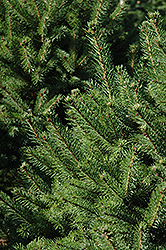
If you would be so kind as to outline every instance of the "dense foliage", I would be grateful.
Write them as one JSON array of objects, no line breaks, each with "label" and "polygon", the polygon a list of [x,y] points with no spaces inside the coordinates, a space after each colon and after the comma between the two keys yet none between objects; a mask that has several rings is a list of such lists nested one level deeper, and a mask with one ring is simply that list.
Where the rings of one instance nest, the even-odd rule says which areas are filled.
[{"label": "dense foliage", "polygon": [[[6,183],[8,187],[11,179],[13,188],[1,188],[0,199],[0,233],[2,238],[7,241],[3,248],[18,249],[89,249],[93,250],[104,249],[166,249],[166,241],[165,192],[166,188],[165,175],[166,155],[165,108],[166,36],[163,20],[158,12],[150,13],[144,22],[144,14],[150,10],[144,2],[137,1],[135,6],[133,0],[127,8],[118,2],[78,0],[72,1],[24,1],[4,0],[1,6],[1,36],[0,47],[1,73],[0,94],[2,98],[0,119],[2,139],[1,150],[2,173],[4,177],[6,169],[12,169]],[[164,13],[165,2],[160,5],[155,2],[155,9],[164,6],[160,14]],[[141,22],[139,33],[137,26]]]}]

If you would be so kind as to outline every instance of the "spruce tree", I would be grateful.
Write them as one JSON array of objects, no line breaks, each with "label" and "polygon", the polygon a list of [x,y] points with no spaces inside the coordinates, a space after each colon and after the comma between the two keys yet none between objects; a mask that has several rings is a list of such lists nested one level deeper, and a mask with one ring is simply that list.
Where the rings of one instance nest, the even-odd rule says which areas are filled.
[{"label": "spruce tree", "polygon": [[[140,40],[142,55],[137,57],[137,47],[131,44],[130,69],[121,66],[115,66],[112,59],[109,40],[120,27],[117,21],[123,11],[123,7],[119,6],[110,14],[111,5],[106,1],[100,1],[93,4],[93,9],[89,18],[88,27],[83,27],[87,54],[80,58],[79,64],[85,63],[87,70],[87,77],[80,79],[71,69],[67,70],[73,63],[67,60],[65,52],[63,57],[63,66],[58,59],[57,68],[61,69],[59,75],[69,72],[66,82],[73,80],[84,85],[84,93],[77,88],[71,91],[71,94],[64,97],[54,94],[53,88],[48,83],[43,86],[44,78],[43,70],[48,67],[49,60],[44,61],[41,71],[41,81],[36,82],[35,78],[25,59],[27,47],[34,48],[22,40],[21,45],[23,69],[28,75],[17,78],[20,71],[15,72],[14,64],[11,58],[12,44],[9,50],[2,40],[5,55],[2,61],[4,69],[1,91],[3,98],[1,120],[9,126],[14,123],[26,136],[28,143],[24,144],[21,150],[23,157],[19,172],[16,176],[19,184],[13,191],[10,196],[2,191],[0,203],[1,209],[0,226],[3,237],[8,239],[8,248],[13,249],[123,249],[165,249],[166,245],[165,190],[165,148],[166,144],[165,125],[165,61],[166,57],[165,34],[160,16],[158,12],[150,14],[140,28]],[[67,125],[63,125],[56,114],[55,106],[63,99],[68,121]],[[41,57],[44,55],[47,39],[41,25],[39,32],[42,40],[38,60],[34,59],[39,69]],[[39,93],[29,101],[24,95],[23,89],[27,87]],[[20,8],[21,16],[28,13]],[[38,56],[36,52],[31,50],[30,55]],[[34,2],[38,17],[42,19]],[[75,57],[72,49],[70,59]],[[72,9],[74,2],[66,8]],[[46,2],[48,13],[50,5]],[[18,10],[19,6],[11,5]],[[11,70],[9,76],[6,69]],[[27,5],[28,11],[32,7]],[[58,11],[61,9],[59,4]],[[33,21],[33,18],[27,20]]]},{"label": "spruce tree", "polygon": [[[108,19],[103,25],[105,25],[113,18],[111,31],[120,29],[120,16],[114,17],[121,7],[116,4],[120,1],[116,1],[108,4],[105,0],[103,3],[92,1],[65,1],[30,1],[23,2],[16,0],[9,1],[3,0],[0,6],[0,47],[1,87],[6,86],[8,91],[12,92],[15,99],[20,98],[26,112],[30,114],[35,112],[34,107],[37,100],[39,91],[41,91],[41,95],[48,91],[47,101],[57,94],[67,95],[73,89],[78,88],[84,92],[84,84],[83,80],[86,80],[93,75],[88,48],[88,42],[86,38],[85,31],[88,22],[94,18],[96,9],[102,6],[106,6]],[[22,155],[19,150],[22,145],[29,145],[29,140],[26,136],[23,128],[20,124],[20,119],[16,119],[18,115],[14,110],[10,110],[10,114],[4,116],[5,107],[1,99],[2,109],[2,114],[5,119],[2,119],[1,128],[2,139],[1,143],[2,147],[1,153],[3,166],[1,176],[10,180],[5,181],[1,178],[3,186],[12,181],[10,186],[14,186],[12,176],[16,174],[16,170],[20,163]],[[54,112],[58,114],[64,124],[65,120],[64,106],[60,100],[59,105]],[[115,45],[119,35],[119,31],[117,35],[111,34]],[[12,153],[13,157],[9,156],[10,148],[15,148]],[[109,16],[115,9],[115,13],[111,18]],[[6,171],[11,172],[6,175]],[[7,140],[9,142],[7,147]]]}]

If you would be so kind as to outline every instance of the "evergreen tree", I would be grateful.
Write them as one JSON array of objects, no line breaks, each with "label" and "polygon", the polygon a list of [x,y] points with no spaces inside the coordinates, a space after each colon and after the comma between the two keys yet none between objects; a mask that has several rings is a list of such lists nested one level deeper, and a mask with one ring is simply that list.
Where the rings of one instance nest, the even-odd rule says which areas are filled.
[{"label": "evergreen tree", "polygon": [[[26,132],[29,146],[26,142],[22,148],[23,160],[19,172],[16,176],[19,183],[10,196],[1,191],[0,204],[1,208],[0,227],[3,237],[8,239],[10,249],[136,249],[165,249],[166,243],[165,192],[166,188],[165,175],[165,148],[166,144],[165,125],[165,61],[166,57],[165,32],[158,12],[149,15],[148,19],[141,24],[140,32],[142,55],[140,59],[136,57],[138,47],[131,45],[130,72],[123,66],[114,66],[110,49],[110,36],[115,34],[120,27],[117,21],[123,11],[123,7],[119,6],[110,14],[113,6],[106,1],[94,2],[89,18],[88,27],[83,25],[86,55],[80,56],[78,64],[85,63],[86,77],[80,79],[75,70],[73,77],[71,69],[67,70],[72,64],[73,50],[69,50],[71,54],[66,56],[63,48],[57,48],[65,56],[57,60],[57,68],[61,70],[57,79],[66,72],[68,82],[73,80],[84,85],[84,94],[78,88],[73,90],[63,101],[67,111],[68,125],[63,125],[56,114],[55,107],[63,97],[59,95],[54,95],[53,87],[50,87],[49,82],[43,85],[48,79],[43,71],[60,54],[48,53],[49,60],[44,60],[46,44],[49,40],[45,36],[45,26],[40,25],[39,32],[41,39],[41,48],[35,51],[28,39],[22,40],[21,49],[12,47],[8,48],[2,39],[2,65],[4,70],[1,87],[1,94],[3,98],[1,120],[10,127],[14,124],[22,133]],[[47,21],[47,14],[40,14],[34,0],[33,5],[26,4],[26,9],[32,16],[29,21],[34,23],[32,5],[42,25]],[[20,51],[20,59],[23,65],[22,78],[20,72],[11,58],[14,52]],[[32,68],[28,66],[29,60],[38,66],[34,68],[41,68],[41,80],[35,80]],[[54,12],[49,9],[50,4],[43,2],[43,6],[47,6],[46,13],[53,15],[61,10],[61,4],[55,7]],[[76,14],[73,5],[77,3],[80,9],[84,2],[72,2],[64,8],[66,14],[68,8],[74,11],[74,19]],[[24,88],[37,92],[33,98],[24,95]],[[13,9],[20,10],[20,16],[28,18],[19,5],[18,1],[16,6],[12,3]],[[7,9],[10,1],[3,4]]]},{"label": "evergreen tree", "polygon": [[[36,112],[34,108],[40,90],[41,95],[48,91],[47,102],[55,95],[60,93],[66,95],[74,88],[78,88],[84,92],[84,81],[93,75],[93,71],[88,50],[88,42],[86,38],[85,31],[88,22],[94,19],[96,9],[104,5],[107,10],[108,21],[106,18],[103,26],[113,19],[110,30],[118,30],[120,26],[119,17],[113,18],[120,9],[117,5],[118,0],[108,4],[106,0],[100,4],[100,2],[84,0],[85,1],[40,1],[38,2],[34,1],[2,0],[0,10],[0,36],[1,34],[0,45],[1,87],[7,87],[8,91],[13,93],[13,97],[18,100],[21,98],[25,111],[30,114]],[[23,145],[29,145],[29,140],[25,135],[24,130],[20,123],[19,115],[14,110],[10,110],[10,114],[3,116],[7,102],[4,107],[4,100],[0,100],[3,118],[1,128],[2,139],[1,143],[2,147],[1,154],[3,166],[1,176],[8,179],[5,183],[1,177],[3,187],[12,179],[11,187],[13,184],[12,176],[16,174],[16,169],[20,164],[21,154],[19,149]],[[64,107],[61,101],[54,112],[58,113],[63,123],[66,123],[65,118]],[[9,157],[8,152],[10,152],[12,147],[16,149],[12,151],[13,157]],[[115,44],[118,35],[111,34]],[[111,17],[108,16],[115,10],[115,14]],[[10,174],[11,178],[6,174],[7,170]],[[6,141],[9,141],[8,148]],[[13,163],[13,159],[18,159],[14,162]],[[0,97],[4,96],[1,93]]]}]

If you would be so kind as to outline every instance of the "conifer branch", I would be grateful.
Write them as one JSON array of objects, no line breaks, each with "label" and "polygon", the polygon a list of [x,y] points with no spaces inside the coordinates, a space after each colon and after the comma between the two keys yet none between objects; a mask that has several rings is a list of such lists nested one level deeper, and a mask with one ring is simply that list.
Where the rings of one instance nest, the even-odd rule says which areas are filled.
[{"label": "conifer branch", "polygon": [[123,7],[121,7],[121,8],[117,14],[112,18],[112,21],[115,20],[122,11],[123,9]]},{"label": "conifer branch", "polygon": [[41,24],[42,26],[40,31],[41,35],[41,41],[43,44],[44,40],[44,29],[46,25],[46,23],[49,18],[50,10],[51,10],[52,0],[49,0],[49,5],[47,13],[43,22],[41,22]]},{"label": "conifer branch", "polygon": [[[11,78],[14,78],[16,80],[21,81],[21,84],[19,84],[20,88],[16,86],[17,87],[14,86],[9,88],[13,89],[18,90],[19,90],[22,88],[20,87],[26,84],[25,80],[20,77],[17,76],[12,74],[12,75],[7,72],[3,72],[3,73]],[[7,83],[7,84],[11,82],[12,81],[9,81],[5,83]],[[17,56],[18,60],[19,60],[19,59]],[[20,60],[19,62],[21,63]]]},{"label": "conifer branch", "polygon": [[49,213],[49,217],[50,217],[59,225],[63,228],[65,226],[61,223],[60,222],[60,221],[54,218],[51,214],[52,213]]},{"label": "conifer branch", "polygon": [[[150,122],[145,118],[147,117],[143,117],[143,114],[142,116],[141,111],[137,110],[137,112],[141,118],[156,135],[157,137],[161,137],[160,138],[165,144],[165,139],[163,135],[162,137],[162,135],[157,133],[157,132],[153,126],[154,125],[150,124]],[[133,91],[135,91],[136,100],[139,105],[139,102],[137,92],[138,89],[137,88]],[[154,144],[150,138],[150,136],[147,132],[149,138],[151,142],[154,147],[155,150],[156,148],[154,145]]]},{"label": "conifer branch", "polygon": [[8,13],[9,17],[9,23],[10,35],[11,41],[12,39],[12,32],[11,19],[11,15],[12,14]]},{"label": "conifer branch", "polygon": [[[111,123],[113,130],[115,134],[116,139],[118,139],[118,137],[115,127],[111,118],[108,112],[108,115],[107,115]],[[100,106],[100,105],[94,97],[92,99],[98,106],[99,108]],[[113,112],[114,112],[111,105],[110,107]],[[101,114],[103,118],[103,114],[101,110]],[[104,124],[105,122],[104,117],[103,119]],[[114,114],[116,117],[117,118],[116,114],[114,113]]]},{"label": "conifer branch", "polygon": [[[51,146],[47,141],[45,138],[43,138],[44,140],[51,150],[51,151],[53,154],[54,155],[55,155],[56,158],[53,159],[57,160],[55,159],[57,158],[62,165],[69,171],[79,179],[79,176],[71,170],[68,166],[63,163],[63,162],[57,155],[54,151]],[[52,158],[54,158],[53,157],[43,143],[40,139],[39,137],[32,126],[28,120],[28,122],[32,130],[37,138],[40,142],[43,147],[48,153]],[[33,157],[34,157],[34,156],[32,153]],[[28,152],[29,154],[29,151]]]},{"label": "conifer branch", "polygon": [[8,96],[14,101],[14,102],[22,111],[26,112],[26,111],[20,104],[16,99],[15,101],[15,99],[11,94],[6,88],[7,87],[3,87],[0,83],[0,87],[7,95]]},{"label": "conifer branch", "polygon": [[54,59],[51,63],[51,60],[48,62],[44,70],[45,72],[49,71],[47,70],[52,67],[57,60],[56,58],[55,61]]},{"label": "conifer branch", "polygon": [[166,55],[166,51],[165,51],[160,43],[161,42],[156,41],[159,43],[157,43],[159,48],[160,48],[165,55]]},{"label": "conifer branch", "polygon": [[97,10],[96,17],[95,15],[94,23],[98,22],[97,21],[98,15],[99,17],[100,11],[102,6],[103,0],[100,0],[99,2],[99,6]]},{"label": "conifer branch", "polygon": [[118,250],[117,247],[116,249],[113,243],[106,234],[106,238],[108,241],[113,250]]},{"label": "conifer branch", "polygon": [[72,66],[71,61],[67,60],[67,57],[62,53],[60,52],[62,51],[58,51],[58,54],[61,55],[61,60],[64,61],[64,66],[66,64],[68,68],[67,71],[73,71],[73,64]]},{"label": "conifer branch", "polygon": [[96,39],[95,33],[92,29],[92,33],[94,40],[97,50],[98,53],[97,53],[99,57],[99,61],[101,65],[103,73],[105,83],[106,83],[108,93],[110,101],[112,101],[111,90],[110,92],[109,82],[108,82],[106,69],[105,69],[103,60],[102,55],[101,49],[99,45],[98,44],[97,37]]},{"label": "conifer branch", "polygon": [[60,96],[52,103],[51,104],[44,112],[45,115],[57,102],[59,102],[61,96]]},{"label": "conifer branch", "polygon": [[[62,247],[66,249],[68,247],[66,245],[58,243],[57,241],[56,244],[56,245],[61,247],[62,250]],[[71,247],[71,246],[70,244],[70,249],[73,250],[77,250],[75,248]]]},{"label": "conifer branch", "polygon": [[8,201],[7,203],[3,198],[0,198],[1,203],[2,202],[9,208],[14,212],[21,218],[29,224],[30,224],[32,223],[19,212],[13,207],[9,204],[8,205]]},{"label": "conifer branch", "polygon": [[[51,157],[53,159],[56,161],[57,161],[58,158],[60,165],[61,163],[64,168],[65,168],[75,176],[76,176],[77,179],[80,179],[78,175],[74,172],[66,165],[65,165],[58,155],[55,153],[51,146],[48,142],[44,136],[43,139],[45,143],[46,143],[55,157],[55,158],[51,155],[49,150],[45,147],[42,141],[41,142],[44,148],[48,153]],[[29,153],[39,161],[39,159],[34,155],[28,151]],[[54,170],[54,169],[50,167],[44,163],[44,165],[45,165],[52,170]]]},{"label": "conifer branch", "polygon": [[93,214],[97,215],[95,211],[93,209],[93,211],[88,208],[78,204],[74,202],[68,200],[63,197],[62,196],[62,200],[64,200],[64,201],[69,203],[77,207],[83,208],[82,209],[87,211]]},{"label": "conifer branch", "polygon": [[3,229],[3,225],[0,225],[0,230],[2,233],[1,239],[2,238],[1,240],[0,238],[0,247],[2,244],[2,247],[7,247],[8,243],[8,239],[10,236],[8,232],[7,233],[7,229],[6,231],[4,227]]},{"label": "conifer branch", "polygon": [[28,22],[34,25],[35,26],[37,25],[29,19],[27,18],[13,6],[11,2],[8,0],[7,2],[11,5],[12,9],[13,9],[21,16]]},{"label": "conifer branch", "polygon": [[133,152],[132,158],[129,166],[127,167],[129,167],[127,179],[125,191],[125,195],[127,195],[128,190],[129,186],[129,182],[131,171],[131,170],[133,163],[135,155],[135,152]]},{"label": "conifer branch", "polygon": [[[0,230],[3,236],[8,238],[10,248],[15,248],[15,244],[22,249],[44,248],[57,249],[108,248],[113,250],[130,249],[140,250],[149,247],[164,247],[165,241],[163,234],[166,226],[162,227],[162,234],[159,235],[160,229],[165,220],[164,208],[165,178],[164,168],[165,164],[164,152],[165,140],[165,101],[164,97],[165,72],[165,32],[161,25],[159,13],[149,15],[150,19],[142,23],[141,38],[142,53],[129,40],[133,35],[136,45],[138,39],[134,36],[136,29],[132,12],[121,23],[122,15],[129,11],[123,11],[123,6],[106,0],[93,1],[87,0],[41,0],[4,0],[2,4],[2,21],[2,37],[0,41],[0,57],[2,68],[0,90],[2,98],[0,116],[2,126],[0,133],[5,131],[7,139],[0,147],[3,167],[7,163],[7,168],[23,162],[20,171],[15,176],[15,171],[11,170],[14,185],[13,191],[9,192],[13,198],[5,192],[1,192],[2,197],[0,201],[2,229],[8,231],[6,235]],[[119,64],[118,56],[124,55],[126,48],[130,48],[130,68],[124,58],[124,66],[114,66]],[[13,143],[18,139],[19,149],[16,158],[11,154]],[[4,149],[9,143],[11,151],[4,153]],[[61,112],[67,109],[68,120]],[[112,50],[113,60],[111,60],[110,49]],[[59,236],[58,243],[53,240]],[[56,95],[62,91],[65,95]],[[131,22],[126,22],[131,16]],[[63,99],[62,103],[56,104]]]},{"label": "conifer branch", "polygon": [[164,197],[164,193],[162,193],[159,201],[157,207],[155,211],[155,213],[153,217],[151,222],[150,223],[149,227],[153,227],[152,226],[155,220],[159,209],[163,198]]},{"label": "conifer branch", "polygon": [[149,133],[146,131],[146,132],[142,134],[147,137],[148,137],[153,147],[157,154],[161,156],[157,149],[156,145],[154,143],[151,138]]},{"label": "conifer branch", "polygon": [[[34,183],[38,190],[42,193],[43,197],[47,198],[48,200],[57,201],[57,200],[50,196],[46,195],[44,191],[42,191],[42,190],[39,186],[36,181],[33,180],[32,176],[28,173],[26,169],[24,167],[23,172],[25,172],[31,181],[32,182]],[[35,202],[36,201],[31,201],[29,198],[29,201],[33,203],[37,209],[37,206]],[[29,192],[33,195],[34,195],[34,191],[33,193],[31,189],[29,189],[28,192]],[[26,160],[29,165],[30,166],[32,167],[30,162],[28,162],[30,161],[26,159]],[[33,200],[35,199],[31,196]],[[24,198],[26,197],[21,196]],[[45,162],[44,165],[46,165]],[[26,189],[24,186],[25,190],[26,190]],[[27,196],[26,199],[28,199]],[[20,192],[19,195],[20,197]],[[50,169],[52,169],[51,167]]]},{"label": "conifer branch", "polygon": [[70,153],[77,163],[79,163],[78,159],[76,157],[69,147],[65,140],[58,130],[56,128],[52,122],[50,120],[50,125],[51,123],[52,127],[56,132],[64,144],[65,145],[65,149],[66,147]]},{"label": "conifer branch", "polygon": [[77,67],[81,65],[89,55],[89,53],[75,66]]},{"label": "conifer branch", "polygon": [[93,183],[94,181],[96,185],[97,184],[98,186],[98,184],[95,179],[90,176],[90,175],[85,172],[85,170],[81,169],[81,170],[86,176],[87,177],[93,181]]},{"label": "conifer branch", "polygon": [[81,229],[83,236],[85,242],[86,239],[83,228],[81,226]]},{"label": "conifer branch", "polygon": [[[86,190],[88,193],[89,191],[89,189],[85,187],[78,186],[77,184],[73,183],[69,183],[69,185],[73,186],[79,189]],[[96,192],[91,190],[90,192],[96,194]]]},{"label": "conifer branch", "polygon": [[51,9],[52,4],[52,0],[49,0],[49,6],[47,14],[46,19],[48,19]]},{"label": "conifer branch", "polygon": [[41,18],[39,10],[37,4],[35,0],[31,0],[34,2],[37,13],[40,23],[41,22]]},{"label": "conifer branch", "polygon": [[[72,117],[72,120],[73,118],[75,122],[85,135],[88,136],[88,133],[83,129],[82,124],[79,124],[77,120],[76,122],[76,119]],[[95,146],[100,153],[103,157],[104,159],[104,154],[100,149],[98,146],[98,143],[95,143]],[[91,138],[87,139],[92,142],[93,144],[94,142],[95,141]],[[92,168],[91,165],[90,168]]]},{"label": "conifer branch", "polygon": [[75,67],[75,61],[76,57],[75,59],[76,55],[76,50],[75,46],[76,40],[76,35],[74,31],[73,36],[73,41],[74,39],[73,48],[73,62]]},{"label": "conifer branch", "polygon": [[[30,180],[34,183],[38,190],[42,193],[43,197],[47,198],[48,200],[57,201],[57,200],[50,196],[46,195],[44,191],[42,191],[42,190],[39,186],[36,181],[33,180],[32,176],[28,173],[26,169],[24,167],[23,172],[24,172],[26,173]],[[26,160],[30,167],[31,165],[32,169],[33,167],[29,161],[29,160],[26,159]],[[33,190],[28,190],[28,192],[29,192],[33,195],[35,194],[31,191]],[[47,166],[48,168],[52,170],[54,168],[51,168]],[[36,157],[33,155],[34,158],[38,158]],[[33,203],[36,205],[36,204],[34,201]],[[44,162],[43,165],[46,165]],[[43,162],[41,161],[40,161],[41,163]],[[31,200],[30,202],[32,202]],[[27,197],[26,198],[27,200]]]},{"label": "conifer branch", "polygon": [[142,226],[140,227],[140,231],[139,244],[138,249],[141,249],[141,247],[142,243],[141,245],[142,241],[143,231]]},{"label": "conifer branch", "polygon": [[108,113],[108,117],[111,123],[113,130],[115,134],[116,139],[118,139],[118,136],[114,125],[111,118],[110,119],[110,115]]},{"label": "conifer branch", "polygon": [[24,46],[24,50],[25,60],[26,60],[29,71],[30,75],[31,73],[31,69],[30,60],[29,60],[27,51],[26,46]]},{"label": "conifer branch", "polygon": [[151,129],[156,135],[158,137],[165,143],[165,139],[163,133],[162,135],[157,133],[157,132],[152,124],[150,124],[150,122],[145,118],[147,117],[143,117],[143,116],[139,110],[137,111],[141,118]]},{"label": "conifer branch", "polygon": [[[99,41],[107,28],[108,26],[109,28],[109,26],[119,15],[122,11],[123,9],[123,7],[121,7],[121,9],[119,11],[111,20],[105,27],[106,28],[102,30],[100,34],[99,39]],[[107,30],[109,31],[107,32],[110,32],[114,27],[115,26],[117,25],[115,24]]]},{"label": "conifer branch", "polygon": [[39,141],[44,147],[45,149],[45,147],[42,142],[40,138],[39,137],[39,136],[33,127],[30,121],[29,120],[28,118],[27,121],[31,129],[36,137]]},{"label": "conifer branch", "polygon": [[113,187],[109,185],[105,178],[102,178],[103,181],[109,189],[111,189],[122,201],[122,198],[118,193]]},{"label": "conifer branch", "polygon": [[40,94],[40,98],[41,96],[38,106],[37,111],[38,113],[41,107],[43,98],[43,94],[41,93]]},{"label": "conifer branch", "polygon": [[[17,198],[19,195],[20,198],[25,200],[27,201],[25,202],[30,201],[28,202],[34,205],[37,212],[39,212],[38,206],[39,207],[43,208],[44,207],[40,205],[36,205],[35,200],[32,196],[32,198],[31,200],[28,196],[27,198],[27,194],[26,197],[22,195],[21,194],[20,192],[16,191],[14,191],[15,195],[17,195]],[[33,195],[31,191],[29,191],[32,195]]]},{"label": "conifer branch", "polygon": [[87,118],[86,120],[86,118],[76,107],[75,108],[73,104],[72,106],[75,110],[83,119],[92,129],[94,131],[98,134],[100,138],[101,138],[108,143],[111,143],[105,138],[104,138],[103,134],[102,136],[100,132],[96,130],[94,126],[92,125],[90,121],[89,122]]},{"label": "conifer branch", "polygon": [[[13,57],[10,51],[5,42],[5,40],[4,42],[2,37],[1,41],[2,39],[3,43],[4,48],[5,47],[7,51],[10,56],[10,58],[11,56],[13,60]],[[2,46],[0,46],[2,53],[3,51],[3,53],[5,57],[5,52]]]},{"label": "conifer branch", "polygon": [[142,248],[142,239],[144,235],[143,227],[142,226],[142,221],[139,225],[139,227],[138,229],[136,225],[136,229],[134,235],[132,249],[139,250],[143,249]]},{"label": "conifer branch", "polygon": [[47,51],[47,47],[48,48],[50,42],[48,38],[46,40],[46,44],[44,44],[45,46],[44,50],[41,56],[38,67],[41,65],[42,60],[43,60],[45,55]]},{"label": "conifer branch", "polygon": [[[105,213],[105,215],[109,216],[107,217],[112,217],[121,221],[125,222],[126,224],[126,222],[131,225],[134,226],[135,226],[135,223],[133,223],[129,220],[126,219],[128,218],[123,218],[117,215]],[[110,223],[110,220],[105,219],[101,217],[99,217],[95,219],[108,223]]]},{"label": "conifer branch", "polygon": [[85,0],[80,0],[82,1],[77,3],[67,11],[62,17],[62,18],[66,15],[71,11],[75,9],[75,8],[78,4],[81,5],[81,3]]},{"label": "conifer branch", "polygon": [[34,183],[38,190],[40,190],[40,192],[43,192],[40,188],[38,184],[37,183],[28,172],[25,167],[23,170],[32,182]]},{"label": "conifer branch", "polygon": [[[37,138],[38,138],[41,144],[46,151],[51,157],[52,159],[53,157],[51,153],[50,155],[50,151],[46,148],[44,144],[39,138],[34,129],[32,127],[32,130]],[[50,145],[46,140],[45,137],[43,139],[44,141],[48,146],[51,150],[51,151],[53,154],[53,156],[54,154],[56,158],[57,156],[53,150]],[[38,158],[28,150],[27,151],[27,152],[37,159],[38,160],[40,159]],[[31,123],[30,126],[32,126]]]},{"label": "conifer branch", "polygon": [[[46,139],[45,137],[43,138],[45,142],[46,143],[53,154],[54,156],[60,160],[60,159],[54,151],[50,144],[49,143]],[[51,157],[53,156],[49,153],[49,154]],[[48,149],[47,151],[49,152]]]},{"label": "conifer branch", "polygon": [[[54,151],[50,145],[46,140],[47,139],[43,138],[44,140],[51,150],[51,151],[56,158],[55,157],[55,161],[57,157],[58,161],[59,160],[64,167],[65,165],[65,169],[66,168],[76,176],[78,176],[74,173],[73,172],[73,171],[64,164]],[[48,153],[51,157],[53,157],[45,146],[44,144],[39,137],[29,121],[28,120],[29,125],[36,137],[39,141],[43,147]],[[34,157],[39,160],[38,158],[28,151],[28,153],[29,153]],[[51,169],[50,166],[49,168]]]},{"label": "conifer branch", "polygon": [[58,8],[57,12],[55,14],[51,19],[51,21],[55,18],[61,8],[62,8],[65,1],[66,0],[63,0],[61,4]]},{"label": "conifer branch", "polygon": [[135,56],[135,47],[134,45],[131,51],[132,53],[132,60],[131,64],[132,74],[133,75],[134,68]]},{"label": "conifer branch", "polygon": [[155,75],[156,75],[156,71],[154,63],[153,58],[152,50],[151,50],[149,38],[147,29],[146,28],[145,26],[146,38],[146,39],[148,46],[148,50],[150,59],[153,69]]}]

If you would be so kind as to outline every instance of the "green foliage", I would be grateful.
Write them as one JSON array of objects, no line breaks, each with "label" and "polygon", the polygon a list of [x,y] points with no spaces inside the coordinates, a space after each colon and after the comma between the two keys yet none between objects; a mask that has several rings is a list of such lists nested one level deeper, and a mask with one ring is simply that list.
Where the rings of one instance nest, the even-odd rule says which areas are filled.
[{"label": "green foliage", "polygon": [[[3,2],[4,17],[6,30],[1,31],[6,38],[1,40],[1,57],[2,73],[1,93],[3,97],[2,104],[1,120],[10,131],[14,128],[19,135],[26,134],[26,139],[20,149],[22,155],[21,166],[15,177],[18,183],[13,189],[9,195],[1,190],[0,197],[0,232],[3,238],[8,239],[8,249],[90,249],[94,250],[105,249],[135,249],[165,249],[166,245],[165,234],[166,230],[165,203],[166,177],[165,167],[166,163],[165,154],[166,141],[165,122],[165,64],[166,54],[165,41],[166,33],[162,26],[161,17],[158,12],[151,14],[142,24],[140,28],[140,37],[141,55],[134,44],[130,45],[131,50],[130,63],[127,67],[114,65],[115,61],[111,54],[112,45],[110,39],[116,40],[116,34],[123,25],[119,23],[125,13],[125,9],[107,1],[92,2],[86,1],[58,1],[24,2],[11,0]],[[55,112],[62,99],[65,107],[68,123],[64,126]],[[54,83],[67,84],[75,88],[65,96],[59,94]],[[80,83],[84,86],[84,92],[79,89]],[[125,34],[120,32],[119,37]]]},{"label": "green foliage", "polygon": [[[101,19],[100,15],[101,9],[104,15],[104,23],[100,21],[103,26],[109,24],[110,30],[117,29],[120,25],[118,16],[114,18],[117,12],[116,3],[111,3],[108,5],[106,0],[102,5],[98,2],[80,1],[44,1],[40,2],[32,1],[23,2],[19,1],[7,1],[5,0],[1,2],[0,15],[1,20],[0,43],[0,65],[1,69],[0,74],[1,81],[0,86],[1,92],[0,94],[1,98],[0,102],[2,113],[2,132],[3,136],[1,154],[3,163],[4,162],[3,158],[9,158],[8,153],[11,148],[15,148],[17,161],[14,165],[5,159],[5,166],[4,163],[1,175],[8,179],[6,172],[10,172],[9,175],[13,175],[13,165],[15,169],[20,165],[21,153],[20,147],[31,144],[26,136],[22,123],[22,119],[19,118],[21,112],[25,116],[30,116],[37,115],[40,105],[40,100],[47,102],[49,110],[49,102],[53,96],[60,93],[66,95],[73,89],[79,88],[83,92],[85,88],[84,80],[91,78],[94,72],[92,68],[91,58],[88,49],[88,41],[86,37],[87,23],[92,21],[95,11],[100,14],[95,20]],[[63,123],[66,123],[65,119],[64,106],[60,100],[60,104],[58,108],[56,105],[56,112],[53,104],[50,104],[52,109],[52,114],[58,113]],[[6,149],[6,142],[11,136],[11,141]],[[45,100],[45,92],[49,94]],[[114,9],[116,13],[110,16]],[[12,102],[12,109],[8,108]],[[95,10],[99,7],[100,11]],[[36,105],[37,101],[39,106]]]}]

